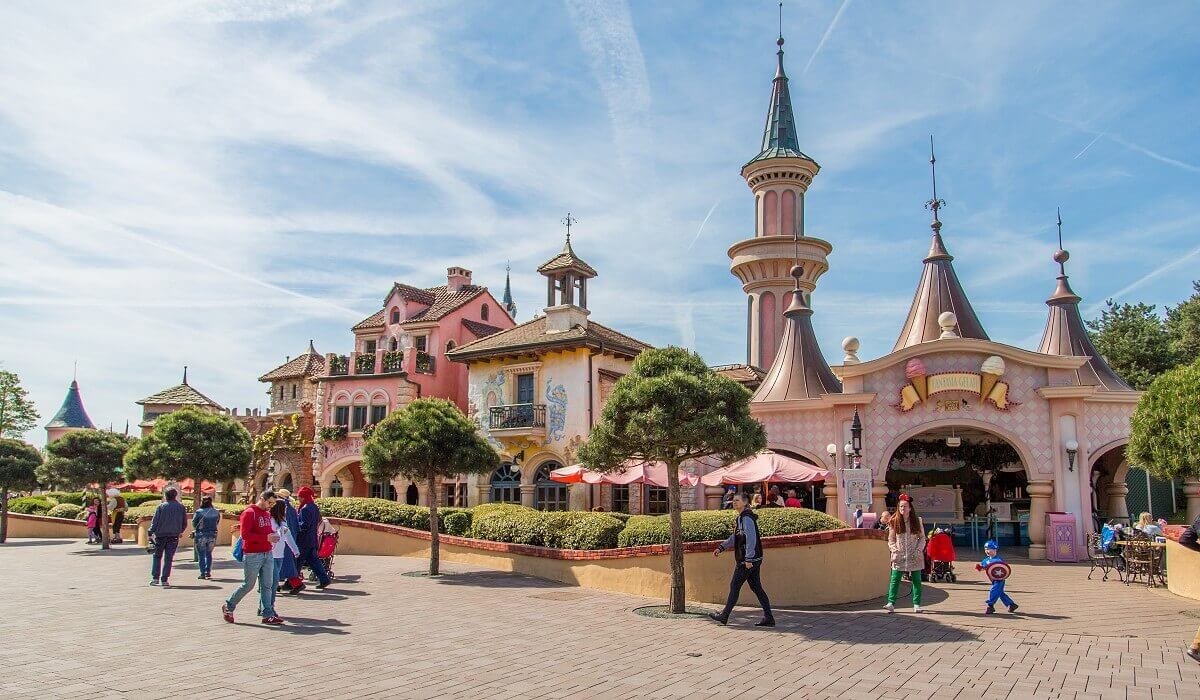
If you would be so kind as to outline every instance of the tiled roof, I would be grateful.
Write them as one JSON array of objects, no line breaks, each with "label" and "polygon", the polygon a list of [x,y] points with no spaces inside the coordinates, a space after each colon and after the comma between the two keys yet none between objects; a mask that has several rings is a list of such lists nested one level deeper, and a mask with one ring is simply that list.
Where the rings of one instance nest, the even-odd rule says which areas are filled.
[{"label": "tiled roof", "polygon": [[[446,284],[427,289],[420,289],[399,283],[396,283],[392,289],[400,291],[405,298],[428,306],[402,322],[398,325],[435,321],[440,319],[486,291],[486,287],[475,285],[464,285],[456,292],[449,289]],[[353,326],[351,330],[360,330],[385,327],[385,309],[381,309]]]},{"label": "tiled roof", "polygon": [[437,288],[431,289],[424,289],[401,283],[396,282],[384,301],[386,304],[387,298],[390,298],[393,292],[399,292],[402,298],[408,301],[414,301],[428,306],[434,304],[435,292]]},{"label": "tiled roof", "polygon": [[777,55],[777,73],[773,81],[772,95],[760,151],[749,163],[774,158],[803,158],[811,161],[811,158],[799,150],[796,128],[788,86],[788,79],[784,71],[783,62],[784,53],[781,45]]},{"label": "tiled roof", "polygon": [[219,404],[196,390],[188,384],[184,383],[164,390],[136,402],[140,405],[149,404],[185,405],[205,405],[222,408]]},{"label": "tiled roof", "polygon": [[763,369],[746,364],[736,363],[734,364],[722,365],[712,367],[713,371],[720,375],[724,376],[738,382],[751,389],[756,388],[761,382],[766,373]]},{"label": "tiled roof", "polygon": [[310,345],[307,351],[263,375],[259,377],[259,382],[268,382],[281,379],[310,376],[317,376],[324,373],[325,360],[323,356],[318,354],[310,341]]},{"label": "tiled roof", "polygon": [[478,338],[483,338],[503,330],[502,328],[469,319],[462,319],[462,325]]},{"label": "tiled roof", "polygon": [[77,382],[73,380],[62,405],[59,410],[46,427],[51,428],[95,428],[83,405]]},{"label": "tiled roof", "polygon": [[583,273],[588,276],[594,277],[598,274],[595,269],[576,255],[568,240],[559,254],[537,268],[539,273],[546,273],[571,268]]},{"label": "tiled roof", "polygon": [[461,346],[446,354],[453,360],[477,359],[516,352],[530,352],[569,347],[598,347],[602,345],[606,349],[632,356],[652,347],[648,344],[597,323],[589,321],[586,327],[577,325],[566,331],[551,333],[547,331],[547,318],[543,316]]},{"label": "tiled roof", "polygon": [[381,309],[353,326],[351,330],[357,330],[371,328],[384,327],[384,310]]},{"label": "tiled roof", "polygon": [[819,398],[824,395],[843,392],[841,383],[833,373],[822,354],[811,323],[812,311],[803,300],[803,295],[798,289],[785,313],[785,325],[783,338],[774,360],[752,398],[755,403],[811,399]]}]

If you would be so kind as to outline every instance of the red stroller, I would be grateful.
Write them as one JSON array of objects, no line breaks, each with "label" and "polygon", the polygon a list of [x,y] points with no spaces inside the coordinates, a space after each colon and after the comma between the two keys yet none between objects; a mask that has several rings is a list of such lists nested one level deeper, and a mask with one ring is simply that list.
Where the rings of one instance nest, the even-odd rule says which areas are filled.
[{"label": "red stroller", "polygon": [[953,563],[956,559],[951,529],[936,528],[929,537],[926,549],[926,556],[929,561],[928,580],[935,582],[956,582],[957,578],[953,568]]},{"label": "red stroller", "polygon": [[323,519],[318,534],[318,550],[317,554],[330,578],[334,578],[334,574],[333,563],[338,541],[338,531],[327,519]]}]

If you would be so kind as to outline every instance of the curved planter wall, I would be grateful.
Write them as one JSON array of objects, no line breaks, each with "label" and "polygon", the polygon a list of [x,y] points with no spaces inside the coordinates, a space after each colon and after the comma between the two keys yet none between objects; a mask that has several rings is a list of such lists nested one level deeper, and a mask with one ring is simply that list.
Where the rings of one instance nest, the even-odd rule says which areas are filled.
[{"label": "curved planter wall", "polygon": [[[882,532],[857,528],[824,532],[762,538],[765,552],[762,580],[774,606],[808,606],[859,602],[884,595],[890,567],[886,539]],[[584,587],[664,599],[670,596],[669,547],[662,545],[592,551],[552,549],[441,535],[441,560],[470,564],[494,570],[515,572]],[[340,530],[338,554],[354,554],[429,557],[429,532],[394,526],[331,518]],[[717,542],[698,542],[685,544],[685,566],[688,600],[705,603],[724,603],[734,562],[731,552],[715,558],[712,554]],[[740,602],[749,606],[757,603],[747,586]]]}]

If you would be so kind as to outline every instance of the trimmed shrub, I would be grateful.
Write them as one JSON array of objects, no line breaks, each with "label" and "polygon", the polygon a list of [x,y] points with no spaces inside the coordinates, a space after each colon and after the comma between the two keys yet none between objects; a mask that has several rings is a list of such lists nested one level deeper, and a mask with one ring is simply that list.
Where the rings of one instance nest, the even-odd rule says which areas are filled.
[{"label": "trimmed shrub", "polygon": [[[820,512],[807,509],[789,508],[764,508],[756,511],[761,536],[769,536],[843,529],[847,526],[839,520]],[[683,540],[688,542],[725,540],[733,533],[735,512],[731,510],[716,511],[686,511],[682,512]],[[633,516],[618,537],[618,547],[639,546],[655,544],[668,544],[670,540],[669,516]]]},{"label": "trimmed shrub", "polygon": [[452,512],[444,518],[446,534],[454,536],[469,536],[471,529],[471,514],[468,512]]},{"label": "trimmed shrub", "polygon": [[79,505],[71,503],[61,503],[52,507],[46,514],[49,517],[72,519],[80,519],[79,516],[83,513],[84,509]]},{"label": "trimmed shrub", "polygon": [[8,505],[8,511],[12,513],[43,515],[47,513],[55,504],[43,498],[42,497],[20,497],[9,500]]},{"label": "trimmed shrub", "polygon": [[627,523],[633,516],[627,513],[617,512],[605,512],[602,514],[618,519],[623,525]]},{"label": "trimmed shrub", "polygon": [[764,508],[757,510],[759,531],[762,536],[770,536],[844,529],[848,526],[840,520],[820,511],[801,508]]},{"label": "trimmed shrub", "polygon": [[565,512],[551,512],[543,514],[545,525],[544,545],[548,547],[583,550],[608,549],[616,547],[618,535],[625,526],[620,520],[604,513],[567,511]]},{"label": "trimmed shrub", "polygon": [[140,506],[152,501],[161,500],[162,498],[161,494],[149,492],[122,492],[121,496],[125,499],[127,507],[132,508]]},{"label": "trimmed shrub", "polygon": [[[45,499],[57,504],[68,504],[81,505],[83,501],[83,492],[55,492],[42,493],[37,497]],[[162,494],[150,492],[122,492],[121,496],[125,499],[127,507],[131,508],[143,505],[147,502],[161,500]]]},{"label": "trimmed shrub", "polygon": [[494,508],[497,504],[489,504],[494,507],[481,506],[482,512],[478,510],[473,515],[471,532],[473,537],[492,541],[540,546],[544,545],[546,532],[546,521],[545,514],[525,507],[509,505]]},{"label": "trimmed shrub", "polygon": [[[422,506],[411,506],[384,499],[355,497],[332,497],[315,499],[323,516],[358,520],[399,526],[422,530],[429,530],[429,508]],[[453,513],[468,513],[468,509],[452,507],[438,507],[439,531],[446,531],[446,517]]]}]

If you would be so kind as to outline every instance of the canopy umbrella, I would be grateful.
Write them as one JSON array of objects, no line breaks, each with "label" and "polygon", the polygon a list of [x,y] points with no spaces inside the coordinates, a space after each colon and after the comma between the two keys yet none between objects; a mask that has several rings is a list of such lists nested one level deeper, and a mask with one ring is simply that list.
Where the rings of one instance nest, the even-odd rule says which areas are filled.
[{"label": "canopy umbrella", "polygon": [[159,492],[168,482],[164,479],[159,478],[150,480],[146,479],[138,479],[133,481],[131,485],[132,489],[136,491],[140,491]]},{"label": "canopy umbrella", "polygon": [[[192,493],[194,489],[194,480],[189,478],[179,482],[179,486],[183,493]],[[209,481],[201,481],[201,493],[215,493],[217,487]]]},{"label": "canopy umbrella", "polygon": [[714,471],[701,477],[700,481],[707,486],[718,486],[724,484],[779,483],[801,483],[826,480],[829,476],[829,472],[806,462],[769,451],[764,451]]},{"label": "canopy umbrella", "polygon": [[600,483],[604,475],[587,469],[581,464],[577,464],[553,470],[550,473],[551,480],[563,483],[584,483],[593,484]]},{"label": "canopy umbrella", "polygon": [[[662,462],[649,463],[638,460],[630,460],[625,463],[625,470],[621,472],[608,473],[603,475],[603,483],[607,483],[620,485],[638,483],[644,483],[655,487],[668,488],[667,465]],[[693,474],[681,470],[679,474],[680,485],[686,487],[694,487],[698,482],[698,478]]]}]

